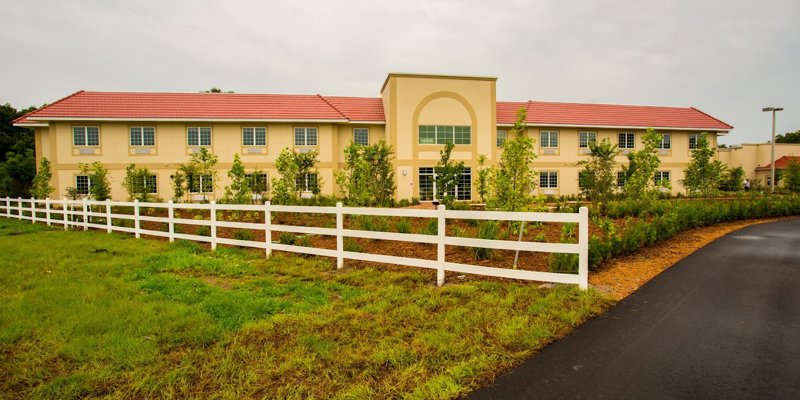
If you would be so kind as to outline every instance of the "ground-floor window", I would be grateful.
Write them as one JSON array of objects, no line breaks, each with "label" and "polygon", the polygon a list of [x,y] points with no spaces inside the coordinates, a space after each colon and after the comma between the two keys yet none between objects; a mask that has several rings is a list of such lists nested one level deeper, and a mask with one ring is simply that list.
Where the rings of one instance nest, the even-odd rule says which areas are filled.
[{"label": "ground-floor window", "polygon": [[655,172],[654,181],[656,185],[659,185],[663,183],[661,182],[669,182],[670,180],[670,171],[657,171]]},{"label": "ground-floor window", "polygon": [[90,190],[90,185],[91,187],[89,176],[85,175],[78,175],[75,179],[75,187],[78,195],[88,195]]},{"label": "ground-floor window", "polygon": [[268,182],[266,173],[254,174],[245,174],[245,179],[249,188],[252,192],[257,194],[267,192],[268,190]]},{"label": "ground-floor window", "polygon": [[189,191],[191,193],[207,193],[213,191],[213,176],[209,174],[210,175],[188,175],[187,179]]},{"label": "ground-floor window", "polygon": [[624,187],[627,179],[627,176],[625,172],[620,171],[616,173],[617,181],[617,186],[620,187]]},{"label": "ground-floor window", "polygon": [[153,174],[144,178],[144,183],[143,181],[144,189],[145,193],[154,194],[158,193],[157,186],[157,176]]},{"label": "ground-floor window", "polygon": [[318,177],[318,173],[305,173],[307,174],[302,174],[296,178],[296,182],[297,188],[301,191],[309,191],[313,193],[319,193]]},{"label": "ground-floor window", "polygon": [[[418,180],[419,182],[419,194],[420,200],[427,201],[433,200],[433,189],[435,177],[434,168],[432,167],[420,167]],[[465,167],[462,171],[459,181],[455,187],[448,193],[457,200],[471,200],[471,186],[472,176],[470,167]]]},{"label": "ground-floor window", "polygon": [[539,174],[539,184],[540,188],[546,188],[551,189],[558,188],[558,171],[541,171]]}]

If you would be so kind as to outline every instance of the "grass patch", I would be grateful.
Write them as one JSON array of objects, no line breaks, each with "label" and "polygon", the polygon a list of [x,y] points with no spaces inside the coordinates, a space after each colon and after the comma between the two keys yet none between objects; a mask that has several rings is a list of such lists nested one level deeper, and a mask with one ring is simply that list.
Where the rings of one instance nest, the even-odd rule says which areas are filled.
[{"label": "grass patch", "polygon": [[276,256],[266,261],[259,252],[222,248],[213,253],[189,242],[168,243],[95,232],[66,232],[24,222],[1,220],[0,225],[0,343],[0,397],[49,398],[123,397],[128,398],[380,398],[451,399],[477,387],[610,305],[599,293],[565,286],[545,290],[529,284],[471,281],[434,287],[429,271],[396,272],[370,267],[334,270],[330,259]]}]

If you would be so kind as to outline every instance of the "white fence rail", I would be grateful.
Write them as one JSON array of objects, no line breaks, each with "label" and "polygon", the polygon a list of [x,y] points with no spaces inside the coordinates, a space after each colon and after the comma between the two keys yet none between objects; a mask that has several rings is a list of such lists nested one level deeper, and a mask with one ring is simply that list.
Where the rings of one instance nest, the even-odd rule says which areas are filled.
[{"label": "white fence rail", "polygon": [[[578,213],[465,211],[447,210],[442,205],[435,210],[346,207],[339,203],[334,207],[271,205],[268,201],[262,205],[205,204],[177,203],[156,203],[109,201],[0,198],[0,216],[43,223],[86,230],[90,228],[114,232],[133,233],[137,239],[145,235],[210,243],[212,250],[220,244],[263,249],[268,258],[274,250],[336,258],[337,268],[343,268],[345,259],[433,269],[437,270],[437,285],[443,285],[446,271],[488,276],[579,285],[583,289],[588,288],[588,246],[589,240],[588,209],[582,206]],[[572,223],[578,224],[578,243],[549,243],[483,239],[446,236],[447,219]],[[449,245],[469,247],[554,253],[578,254],[578,274],[573,274],[520,270],[447,262],[444,248]],[[359,215],[437,219],[437,235],[345,229],[343,218],[348,215]],[[437,245],[437,260],[432,260],[348,251],[344,249],[344,238],[359,238],[420,243],[432,243]],[[272,213],[333,214],[336,218],[336,228],[331,228],[272,224]],[[273,232],[336,236],[336,250],[276,243],[271,240]],[[218,228],[231,228],[264,231],[265,241],[243,240],[218,237]],[[217,212],[246,211],[265,213],[263,222],[219,221]],[[209,230],[209,236],[180,233],[176,232],[176,225],[206,226]],[[208,219],[175,218],[175,210],[204,210],[209,212]],[[168,229],[164,231],[141,228],[143,221],[165,223]],[[142,208],[167,210],[167,217],[142,215]],[[132,214],[113,213],[114,208],[132,207]],[[132,226],[114,225],[115,220],[132,220]]]}]

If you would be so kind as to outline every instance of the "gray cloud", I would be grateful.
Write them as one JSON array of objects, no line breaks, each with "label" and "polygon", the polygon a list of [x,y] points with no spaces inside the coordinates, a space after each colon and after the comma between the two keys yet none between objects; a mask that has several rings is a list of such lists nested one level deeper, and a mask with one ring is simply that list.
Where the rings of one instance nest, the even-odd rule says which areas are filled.
[{"label": "gray cloud", "polygon": [[541,100],[687,106],[695,106],[737,127],[723,142],[732,143],[766,141],[770,127],[769,114],[760,112],[762,106],[781,105],[787,109],[779,115],[779,132],[800,129],[800,101],[795,93],[800,84],[795,65],[800,57],[800,38],[791,27],[800,14],[800,3],[792,0],[775,0],[767,6],[748,1],[561,0],[517,1],[247,1],[11,1],[0,3],[0,48],[2,52],[0,100],[20,107],[52,101],[78,90],[196,91],[215,86],[239,92],[290,93],[318,93],[336,95],[376,96],[386,73],[394,71],[497,76],[499,100]]}]

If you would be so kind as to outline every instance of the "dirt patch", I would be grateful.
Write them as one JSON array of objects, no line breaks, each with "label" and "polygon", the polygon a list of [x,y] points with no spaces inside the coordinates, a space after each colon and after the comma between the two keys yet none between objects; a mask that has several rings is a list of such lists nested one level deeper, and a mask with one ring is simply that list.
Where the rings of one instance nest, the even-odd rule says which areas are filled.
[{"label": "dirt patch", "polygon": [[643,248],[631,255],[622,257],[616,257],[606,262],[596,271],[590,272],[589,277],[590,286],[607,293],[613,298],[617,300],[625,298],[647,282],[674,264],[718,238],[729,233],[747,226],[779,220],[779,218],[731,222],[687,231],[677,234],[663,243]]}]

